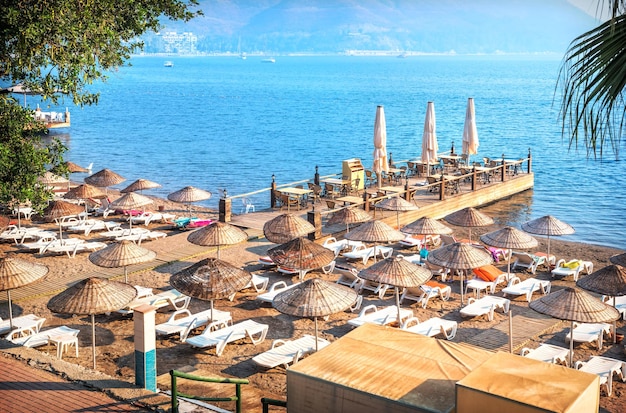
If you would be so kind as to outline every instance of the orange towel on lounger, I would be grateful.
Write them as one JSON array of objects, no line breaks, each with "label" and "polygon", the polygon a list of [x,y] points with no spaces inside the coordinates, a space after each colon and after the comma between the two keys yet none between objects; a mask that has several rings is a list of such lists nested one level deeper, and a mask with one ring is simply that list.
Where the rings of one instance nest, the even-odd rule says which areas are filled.
[{"label": "orange towel on lounger", "polygon": [[495,266],[491,265],[487,265],[485,266],[473,269],[474,274],[479,278],[485,281],[492,282],[496,280],[498,276],[504,273]]}]

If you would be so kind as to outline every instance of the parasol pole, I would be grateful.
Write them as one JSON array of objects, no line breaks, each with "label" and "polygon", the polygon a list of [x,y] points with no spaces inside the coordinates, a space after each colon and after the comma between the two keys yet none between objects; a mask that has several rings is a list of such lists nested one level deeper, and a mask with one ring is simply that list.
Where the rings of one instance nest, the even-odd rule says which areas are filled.
[{"label": "parasol pole", "polygon": [[125,283],[128,283],[128,278],[127,267],[125,264],[124,269],[124,273]]},{"label": "parasol pole", "polygon": [[570,335],[570,346],[569,363],[570,369],[573,365],[573,344],[574,340],[573,338],[574,322],[575,321],[571,320]]},{"label": "parasol pole", "polygon": [[513,325],[512,314],[512,310],[513,309],[509,308],[509,349],[511,354],[513,354]]},{"label": "parasol pole", "polygon": [[[461,304],[464,305],[464,290],[463,286],[464,282],[464,274],[465,270],[460,270],[460,286],[461,300]],[[450,276],[451,278],[453,277],[453,273],[452,272]]]},{"label": "parasol pole", "polygon": [[213,299],[210,300],[211,317],[211,322],[213,322],[214,321],[213,316]]},{"label": "parasol pole", "polygon": [[396,303],[398,315],[398,328],[401,328],[401,314],[399,296],[399,290],[397,286],[394,286],[396,299]]},{"label": "parasol pole", "polygon": [[7,289],[7,297],[9,309],[10,328],[12,330],[13,330],[13,326],[12,311],[12,307],[10,293],[10,289]]},{"label": "parasol pole", "polygon": [[468,235],[469,239],[469,240],[470,245],[472,241],[471,240],[472,231],[471,227],[467,227],[469,228],[469,237]]},{"label": "parasol pole", "polygon": [[96,353],[95,332],[95,315],[91,313],[92,333],[92,349],[93,367],[94,371],[96,368]]},{"label": "parasol pole", "polygon": [[318,349],[318,331],[317,316],[314,317],[315,329],[315,350],[317,353]]},{"label": "parasol pole", "polygon": [[[613,322],[613,344],[616,344],[616,333],[617,335],[616,328],[616,318]],[[616,305],[616,299],[614,295],[613,297],[613,305],[614,309]]]},{"label": "parasol pole", "polygon": [[550,268],[550,235],[548,231],[547,237],[548,241],[547,242],[547,258],[546,258],[548,262],[548,268]]},{"label": "parasol pole", "polygon": [[220,245],[218,242],[217,247],[217,258],[219,261],[220,257]]}]

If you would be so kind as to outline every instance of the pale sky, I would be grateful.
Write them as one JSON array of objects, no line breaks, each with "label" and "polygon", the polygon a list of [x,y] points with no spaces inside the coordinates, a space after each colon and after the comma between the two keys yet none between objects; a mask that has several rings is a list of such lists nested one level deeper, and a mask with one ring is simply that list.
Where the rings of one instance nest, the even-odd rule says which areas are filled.
[{"label": "pale sky", "polygon": [[[600,18],[603,20],[610,18],[609,1],[605,0],[568,0],[568,2],[574,5],[588,14],[595,18]],[[599,13],[601,9],[602,13]]]}]

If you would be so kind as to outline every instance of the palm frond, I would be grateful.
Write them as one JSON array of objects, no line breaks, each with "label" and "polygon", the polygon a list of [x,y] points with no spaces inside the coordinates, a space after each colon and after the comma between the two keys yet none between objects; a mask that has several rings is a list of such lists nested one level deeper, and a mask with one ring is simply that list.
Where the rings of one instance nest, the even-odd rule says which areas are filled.
[{"label": "palm frond", "polygon": [[588,156],[601,157],[605,146],[609,144],[614,154],[618,156],[626,119],[626,108],[624,104],[624,90],[626,86],[626,15],[622,15],[610,20],[574,39],[570,45],[561,67],[559,81],[562,90],[560,115],[563,134],[569,136],[570,147],[577,147],[581,138],[586,148]]}]

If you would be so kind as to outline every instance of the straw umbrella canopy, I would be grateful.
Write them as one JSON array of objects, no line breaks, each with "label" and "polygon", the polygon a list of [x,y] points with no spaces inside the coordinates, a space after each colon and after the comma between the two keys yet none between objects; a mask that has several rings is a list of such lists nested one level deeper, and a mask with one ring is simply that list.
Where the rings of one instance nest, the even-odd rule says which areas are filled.
[{"label": "straw umbrella canopy", "polygon": [[609,260],[613,264],[619,265],[623,267],[626,267],[626,253],[621,253],[623,254],[619,254],[611,256]]},{"label": "straw umbrella canopy", "polygon": [[468,98],[462,141],[462,153],[468,155],[468,166],[469,164],[469,156],[477,153],[479,145],[478,134],[476,124],[475,115],[474,98]]},{"label": "straw umbrella canopy", "polygon": [[401,318],[399,294],[399,287],[408,288],[418,287],[429,281],[432,277],[432,272],[425,268],[408,261],[401,257],[396,256],[384,259],[359,272],[359,277],[371,281],[394,286],[396,303],[398,314],[398,327],[400,327]]},{"label": "straw umbrella canopy", "polygon": [[136,180],[125,188],[120,191],[122,193],[126,193],[131,192],[140,191],[140,193],[144,190],[152,189],[161,187],[161,185],[155,182],[141,178]]},{"label": "straw umbrella canopy", "polygon": [[[376,243],[389,242],[398,242],[405,238],[405,235],[401,232],[393,228],[384,222],[377,220],[371,220],[373,221],[368,221],[360,225],[345,235],[345,238],[349,240],[375,243],[374,247],[376,250]],[[374,259],[376,263],[376,252],[374,249]]]},{"label": "straw umbrella canopy", "polygon": [[495,222],[492,218],[473,207],[468,207],[448,215],[444,218],[447,222],[453,225],[469,228],[469,239],[471,244],[471,231],[472,227],[479,227],[492,225]]},{"label": "straw umbrella canopy", "polygon": [[46,171],[42,176],[38,178],[38,181],[44,184],[49,185],[53,185],[67,183],[70,181],[66,178],[53,173],[54,172]]},{"label": "straw umbrella canopy", "polygon": [[377,106],[374,128],[374,141],[373,164],[372,169],[377,175],[377,182],[379,188],[382,183],[381,174],[383,171],[387,173],[389,169],[386,151],[386,143],[387,139],[385,115],[383,106]]},{"label": "straw umbrella canopy", "polygon": [[369,214],[362,209],[357,207],[348,207],[346,208],[342,208],[335,212],[327,222],[327,225],[344,224],[346,225],[346,233],[349,232],[349,224],[361,223],[366,222],[371,220],[372,218]]},{"label": "straw umbrella canopy", "polygon": [[547,235],[547,249],[548,259],[550,256],[550,236],[556,236],[573,234],[575,231],[572,226],[550,215],[547,215],[537,219],[523,223],[520,227],[526,232],[538,235]]},{"label": "straw umbrella canopy", "polygon": [[573,358],[573,322],[592,323],[610,322],[619,318],[619,312],[614,308],[602,302],[588,293],[580,289],[568,287],[548,294],[536,300],[530,302],[529,307],[537,312],[548,315],[561,320],[571,321],[570,330],[570,352],[569,365],[572,366]]},{"label": "straw umbrella canopy", "polygon": [[80,315],[90,315],[92,327],[92,346],[93,368],[96,369],[95,326],[95,315],[116,311],[128,305],[137,296],[137,291],[133,286],[99,277],[90,277],[75,284],[71,287],[51,298],[48,302],[47,306],[50,311],[57,313]]},{"label": "straw umbrella canopy", "polygon": [[10,257],[0,258],[0,291],[6,291],[9,310],[10,329],[13,330],[12,304],[10,290],[27,285],[39,280],[46,276],[48,272],[48,267],[40,264],[33,263],[23,260]]},{"label": "straw umbrella canopy", "polygon": [[427,217],[423,217],[401,228],[401,232],[408,234],[425,235],[434,235],[449,234],[453,232],[453,230],[435,219]]},{"label": "straw umbrella canopy", "polygon": [[90,172],[90,169],[86,168],[83,167],[75,163],[70,161],[68,161],[64,162],[64,164],[67,169],[70,173],[86,173]]},{"label": "straw umbrella canopy", "polygon": [[268,255],[274,263],[280,266],[294,269],[299,271],[301,280],[303,277],[303,271],[320,268],[329,265],[335,258],[334,252],[304,237],[298,237],[268,250]]},{"label": "straw umbrella canopy", "polygon": [[211,315],[213,321],[213,300],[218,299],[225,298],[245,288],[252,281],[252,276],[248,271],[238,268],[227,262],[214,258],[206,258],[172,275],[169,281],[171,286],[182,293],[194,298],[210,301]]},{"label": "straw umbrella canopy", "polygon": [[3,232],[7,228],[10,223],[10,218],[4,215],[0,215],[0,232]]},{"label": "straw umbrella canopy", "polygon": [[422,138],[422,149],[421,160],[426,165],[427,175],[430,175],[430,163],[437,160],[437,156],[439,148],[438,145],[436,131],[436,120],[434,104],[433,102],[428,102]]},{"label": "straw umbrella canopy", "polygon": [[248,237],[247,233],[235,226],[227,223],[216,221],[207,226],[203,227],[192,232],[188,235],[187,240],[194,244],[204,246],[217,246],[217,258],[220,259],[220,245],[234,245],[246,241]]},{"label": "straw umbrella canopy", "polygon": [[84,179],[85,182],[91,185],[98,187],[104,187],[106,194],[108,187],[116,185],[126,180],[127,179],[113,171],[105,168],[96,173],[89,176]]},{"label": "straw umbrella canopy", "polygon": [[[65,195],[64,193],[63,198],[68,199],[76,199],[84,201],[88,199],[100,199],[105,198],[108,196],[97,187],[87,184],[82,184],[70,189]],[[85,212],[87,212],[87,205],[85,201]]]},{"label": "straw umbrella canopy", "polygon": [[[126,193],[119,198],[110,203],[109,208],[114,209],[128,210],[132,210],[137,208],[141,208],[154,202],[152,199],[142,195],[132,192],[128,192],[130,193]],[[132,228],[132,219],[130,219],[129,222],[130,227]]]},{"label": "straw umbrella canopy", "polygon": [[192,186],[188,186],[167,195],[168,199],[174,202],[183,203],[188,205],[189,214],[191,214],[191,205],[193,202],[197,202],[206,200],[210,199],[212,195],[211,192],[196,188]]},{"label": "straw umbrella canopy", "polygon": [[412,203],[399,196],[394,196],[392,197],[386,198],[380,201],[375,204],[376,207],[392,211],[396,211],[397,228],[400,228],[399,221],[399,212],[402,211],[402,212],[418,210],[418,207]]},{"label": "straw umbrella canopy", "polygon": [[271,242],[279,244],[287,242],[295,238],[301,237],[315,231],[315,227],[305,219],[290,213],[282,214],[266,222],[263,227],[263,231],[266,238]]},{"label": "straw umbrella canopy", "polygon": [[318,350],[318,329],[317,318],[344,311],[355,303],[358,297],[358,293],[353,289],[346,286],[340,285],[316,278],[312,278],[282,292],[276,295],[272,302],[273,307],[282,313],[300,317],[313,317],[315,325],[316,351]]},{"label": "straw umbrella canopy", "polygon": [[111,243],[106,247],[90,254],[88,259],[95,265],[106,268],[115,268],[124,267],[124,282],[128,284],[128,278],[127,267],[131,265],[143,263],[151,261],[156,258],[156,252],[147,249],[127,240]]},{"label": "straw umbrella canopy", "polygon": [[[613,305],[614,308],[616,304],[615,296],[622,296],[626,295],[626,268],[616,264],[612,265],[606,266],[578,280],[576,284],[583,289],[600,294],[610,296],[612,297]],[[616,343],[616,321],[613,322],[613,342]]]},{"label": "straw umbrella canopy", "polygon": [[59,239],[62,240],[62,223],[61,218],[75,216],[83,212],[83,207],[75,204],[64,201],[59,200],[50,202],[48,206],[43,210],[43,216],[45,221],[50,222],[57,220],[59,225]]},{"label": "straw umbrella canopy", "polygon": [[536,239],[528,234],[514,227],[509,226],[483,235],[480,238],[481,241],[489,246],[509,249],[507,272],[510,273],[512,249],[528,249],[536,247],[538,243]]},{"label": "straw umbrella canopy", "polygon": [[456,242],[439,248],[432,251],[428,254],[427,262],[439,266],[450,269],[461,270],[461,303],[464,304],[463,271],[469,270],[491,264],[493,261],[493,257],[483,249],[466,243]]}]

